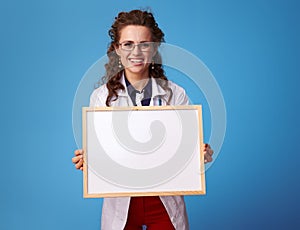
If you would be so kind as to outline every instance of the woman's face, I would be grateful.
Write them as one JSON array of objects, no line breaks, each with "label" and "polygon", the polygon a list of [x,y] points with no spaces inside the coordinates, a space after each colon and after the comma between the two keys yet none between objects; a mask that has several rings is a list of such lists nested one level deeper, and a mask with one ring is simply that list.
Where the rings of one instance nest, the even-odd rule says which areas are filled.
[{"label": "woman's face", "polygon": [[148,67],[152,61],[152,59],[156,52],[156,50],[153,45],[153,43],[148,42],[152,42],[152,38],[150,29],[144,26],[130,25],[125,27],[121,30],[120,35],[119,46],[115,49],[120,58],[121,62],[125,69],[126,76],[133,75],[137,76],[142,79],[142,78],[149,77]]}]

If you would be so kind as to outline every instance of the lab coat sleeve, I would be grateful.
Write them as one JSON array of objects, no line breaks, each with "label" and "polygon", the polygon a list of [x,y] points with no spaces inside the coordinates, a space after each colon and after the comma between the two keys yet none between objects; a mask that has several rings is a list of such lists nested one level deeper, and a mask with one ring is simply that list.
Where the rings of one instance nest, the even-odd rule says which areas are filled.
[{"label": "lab coat sleeve", "polygon": [[178,85],[172,82],[170,82],[169,85],[173,93],[172,100],[171,101],[171,105],[189,105],[189,99],[184,89]]},{"label": "lab coat sleeve", "polygon": [[106,85],[103,85],[93,91],[90,97],[90,101],[89,106],[92,107],[99,107],[106,106],[106,100],[108,93],[108,91]]}]

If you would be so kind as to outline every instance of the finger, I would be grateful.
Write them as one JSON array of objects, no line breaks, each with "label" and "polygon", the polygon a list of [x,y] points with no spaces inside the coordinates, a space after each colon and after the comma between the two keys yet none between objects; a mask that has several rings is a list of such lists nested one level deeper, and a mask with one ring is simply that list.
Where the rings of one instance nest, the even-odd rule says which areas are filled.
[{"label": "finger", "polygon": [[210,148],[209,144],[205,143],[204,146],[204,151],[208,151],[206,150]]},{"label": "finger", "polygon": [[77,157],[73,157],[72,159],[72,163],[74,163],[74,164],[78,162],[79,158],[78,160]]},{"label": "finger", "polygon": [[207,149],[206,152],[208,154],[211,156],[213,155],[214,151],[211,149]]},{"label": "finger", "polygon": [[210,145],[209,144],[205,144],[204,147],[204,152],[206,152],[211,155],[213,155],[214,151],[212,150]]},{"label": "finger", "polygon": [[206,143],[204,144],[204,148],[211,148],[210,144]]},{"label": "finger", "polygon": [[74,151],[75,156],[82,155],[83,154],[83,150],[82,149],[78,149]]},{"label": "finger", "polygon": [[79,168],[83,167],[83,162],[81,158],[78,163],[75,164],[76,169],[81,169]]},{"label": "finger", "polygon": [[204,162],[205,164],[213,161],[211,160],[213,159],[205,159]]},{"label": "finger", "polygon": [[76,156],[72,158],[72,162],[75,163],[76,163],[81,159],[83,159],[83,156],[81,155],[77,156]]},{"label": "finger", "polygon": [[212,156],[208,154],[205,154],[204,157],[204,161],[205,163],[210,162],[213,160]]}]

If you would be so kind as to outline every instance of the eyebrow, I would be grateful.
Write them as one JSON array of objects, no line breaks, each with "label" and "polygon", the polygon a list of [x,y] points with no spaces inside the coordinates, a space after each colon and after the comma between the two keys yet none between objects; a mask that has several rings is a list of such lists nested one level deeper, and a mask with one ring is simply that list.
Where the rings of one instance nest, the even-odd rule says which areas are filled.
[{"label": "eyebrow", "polygon": [[[119,43],[129,42],[134,43],[134,41],[130,40],[125,40]],[[140,41],[142,42],[138,42],[140,43],[153,42],[151,41]]]}]

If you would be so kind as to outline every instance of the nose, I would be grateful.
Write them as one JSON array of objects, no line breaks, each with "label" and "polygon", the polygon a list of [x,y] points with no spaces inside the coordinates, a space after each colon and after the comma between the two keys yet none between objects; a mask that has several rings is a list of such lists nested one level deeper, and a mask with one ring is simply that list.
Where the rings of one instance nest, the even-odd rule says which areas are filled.
[{"label": "nose", "polygon": [[132,52],[133,54],[137,54],[141,53],[141,50],[139,45],[137,44],[135,44],[133,49]]}]

